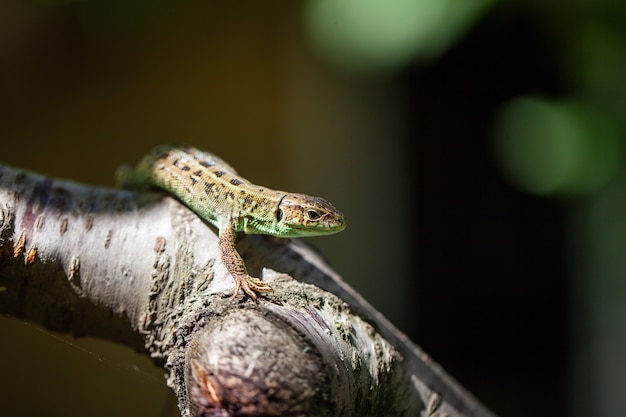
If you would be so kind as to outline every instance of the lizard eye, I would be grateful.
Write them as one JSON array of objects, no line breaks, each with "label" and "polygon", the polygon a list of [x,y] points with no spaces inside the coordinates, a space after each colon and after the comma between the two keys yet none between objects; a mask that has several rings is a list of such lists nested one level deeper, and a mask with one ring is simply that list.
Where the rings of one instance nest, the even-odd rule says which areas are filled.
[{"label": "lizard eye", "polygon": [[309,219],[310,220],[318,220],[321,216],[320,212],[316,211],[318,210],[309,209],[306,211],[306,215]]},{"label": "lizard eye", "polygon": [[280,222],[282,220],[283,216],[283,210],[280,208],[278,208],[276,215],[277,221]]}]

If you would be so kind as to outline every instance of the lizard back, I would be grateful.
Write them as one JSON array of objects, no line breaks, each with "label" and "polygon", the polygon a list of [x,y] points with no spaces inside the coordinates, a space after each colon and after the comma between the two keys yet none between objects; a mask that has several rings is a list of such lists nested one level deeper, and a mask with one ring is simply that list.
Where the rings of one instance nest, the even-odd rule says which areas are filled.
[{"label": "lizard back", "polygon": [[[156,148],[142,159],[137,168],[138,174],[142,176],[142,180],[161,188],[172,191],[181,201],[203,218],[219,229],[223,225],[219,223],[229,219],[236,231],[244,231],[247,219],[254,219],[256,224],[275,224],[277,220],[277,211],[280,201],[287,193],[256,185],[239,176],[235,170],[220,158],[210,153],[201,151],[191,146],[175,147],[166,145]],[[264,230],[251,230],[250,233],[268,233]]]}]

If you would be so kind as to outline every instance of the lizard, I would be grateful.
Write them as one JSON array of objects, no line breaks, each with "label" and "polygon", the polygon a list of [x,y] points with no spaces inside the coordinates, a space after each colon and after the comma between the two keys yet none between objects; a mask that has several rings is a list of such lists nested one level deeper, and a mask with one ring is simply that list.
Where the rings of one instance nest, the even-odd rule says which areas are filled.
[{"label": "lizard", "polygon": [[275,190],[254,184],[243,178],[228,164],[217,156],[190,146],[180,146],[162,145],[147,153],[134,168],[125,166],[121,167],[116,174],[117,184],[129,187],[157,187],[174,196],[202,219],[218,229],[218,246],[222,262],[235,281],[233,301],[241,290],[256,302],[258,293],[274,291],[269,284],[249,275],[244,262],[235,245],[237,231],[247,234],[263,234],[284,238],[326,235],[342,231],[346,226],[345,216],[325,199],[308,195]]}]

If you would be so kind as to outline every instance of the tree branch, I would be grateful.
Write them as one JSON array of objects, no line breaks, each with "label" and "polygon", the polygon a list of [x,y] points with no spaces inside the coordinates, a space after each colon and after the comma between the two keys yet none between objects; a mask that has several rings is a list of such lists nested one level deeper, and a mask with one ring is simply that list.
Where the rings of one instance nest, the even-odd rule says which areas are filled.
[{"label": "tree branch", "polygon": [[242,236],[237,245],[251,273],[269,281],[276,292],[263,297],[257,305],[244,297],[232,302],[233,280],[220,262],[215,231],[179,202],[163,194],[89,187],[0,165],[0,312],[43,324],[53,330],[107,338],[145,352],[170,371],[169,385],[176,391],[182,416],[295,416],[314,415],[337,416],[492,416],[488,411],[338,277],[315,252],[299,241],[286,243],[262,236]]}]

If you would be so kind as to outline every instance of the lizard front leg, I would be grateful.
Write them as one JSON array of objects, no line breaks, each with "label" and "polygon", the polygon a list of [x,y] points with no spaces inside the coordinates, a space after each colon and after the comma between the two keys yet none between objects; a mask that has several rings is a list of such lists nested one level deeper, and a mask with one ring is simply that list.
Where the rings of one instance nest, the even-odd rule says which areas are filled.
[{"label": "lizard front leg", "polygon": [[225,225],[219,229],[219,236],[218,243],[221,255],[222,261],[229,272],[235,281],[236,285],[232,298],[233,299],[238,295],[240,288],[255,301],[257,301],[257,292],[273,292],[272,288],[266,283],[249,275],[246,269],[245,264],[240,254],[237,252],[235,244],[235,232],[233,228]]}]

